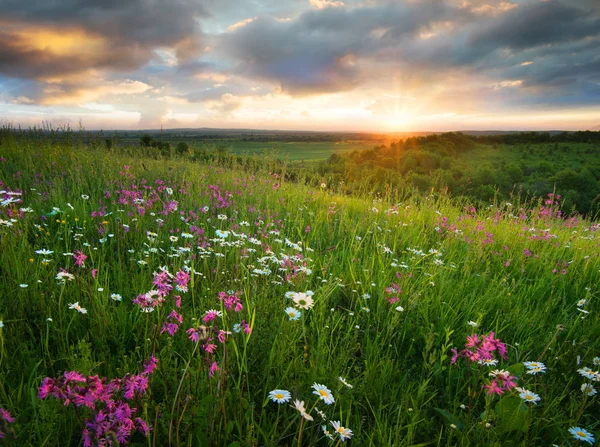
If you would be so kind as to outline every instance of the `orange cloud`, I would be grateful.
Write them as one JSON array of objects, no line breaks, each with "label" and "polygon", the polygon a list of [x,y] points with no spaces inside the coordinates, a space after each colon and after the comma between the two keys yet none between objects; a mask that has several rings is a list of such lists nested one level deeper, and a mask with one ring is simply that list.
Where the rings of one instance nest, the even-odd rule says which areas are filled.
[{"label": "orange cloud", "polygon": [[70,89],[66,89],[60,85],[50,84],[44,90],[44,97],[40,104],[49,105],[59,105],[80,104],[92,102],[107,96],[128,95],[141,94],[152,88],[149,85],[139,81],[126,80],[122,82],[104,82],[98,85],[79,86]]}]

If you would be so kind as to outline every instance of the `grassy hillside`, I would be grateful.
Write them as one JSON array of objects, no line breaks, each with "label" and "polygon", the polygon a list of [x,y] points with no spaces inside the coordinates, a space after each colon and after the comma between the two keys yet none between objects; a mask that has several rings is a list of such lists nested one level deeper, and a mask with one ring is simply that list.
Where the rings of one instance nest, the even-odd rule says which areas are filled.
[{"label": "grassy hillside", "polygon": [[538,203],[502,202],[482,209],[436,194],[403,198],[395,191],[347,196],[338,184],[289,183],[285,165],[270,159],[233,165],[230,158],[160,159],[140,157],[137,148],[117,150],[5,136],[0,146],[0,404],[0,429],[7,445],[54,446],[107,444],[248,446],[305,445],[426,446],[577,445],[576,437],[598,435],[600,345],[598,224],[578,217],[561,218],[555,196]]},{"label": "grassy hillside", "polygon": [[600,133],[580,132],[572,134],[529,134],[479,137],[452,133],[415,138],[341,155],[332,155],[327,162],[319,165],[319,172],[337,181],[343,181],[351,187],[354,182],[362,183],[368,177],[373,188],[382,190],[387,184],[397,188],[415,187],[425,193],[432,188],[446,190],[453,195],[467,197],[471,200],[486,203],[496,200],[507,200],[514,195],[543,198],[549,191],[561,196],[560,205],[564,213],[577,212],[594,216],[600,209]]}]

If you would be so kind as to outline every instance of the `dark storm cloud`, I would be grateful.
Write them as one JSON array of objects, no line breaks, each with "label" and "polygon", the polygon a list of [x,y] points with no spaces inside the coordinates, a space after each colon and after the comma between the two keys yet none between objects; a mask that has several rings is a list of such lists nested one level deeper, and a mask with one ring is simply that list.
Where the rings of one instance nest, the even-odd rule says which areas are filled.
[{"label": "dark storm cloud", "polygon": [[220,49],[238,63],[238,68],[248,75],[280,82],[283,90],[295,94],[302,94],[344,90],[354,87],[361,81],[361,73],[355,63],[356,56],[366,56],[387,46],[400,44],[404,36],[409,36],[428,23],[445,17],[451,10],[440,1],[425,1],[418,4],[407,5],[391,4],[374,7],[354,8],[328,8],[306,12],[293,21],[281,21],[268,17],[262,17],[222,37]]},{"label": "dark storm cloud", "polygon": [[[188,59],[196,55],[201,48],[201,34],[196,20],[207,13],[197,0],[182,0],[165,2],[152,0],[60,0],[32,1],[0,0],[0,21],[3,31],[0,35],[0,72],[15,77],[39,78],[83,72],[89,69],[129,70],[145,63],[152,57],[152,51],[158,47],[173,47],[178,58]],[[40,30],[60,36],[62,31],[68,36],[70,32],[79,32],[73,36],[103,41],[102,47],[73,53],[57,52],[51,42],[47,45],[31,46],[30,39]]]},{"label": "dark storm cloud", "polygon": [[37,79],[61,76],[96,68],[108,68],[122,71],[134,69],[147,61],[149,57],[148,51],[136,45],[128,45],[115,42],[111,46],[109,51],[90,54],[55,54],[43,48],[33,48],[25,42],[21,44],[17,35],[0,31],[0,72],[6,75],[17,78]]},{"label": "dark storm cloud", "polygon": [[473,46],[498,47],[506,47],[517,50],[581,39],[586,37],[600,35],[600,18],[589,14],[589,11],[572,6],[577,2],[560,2],[555,0],[522,5],[509,11],[496,20],[491,20],[468,36],[468,44]]},{"label": "dark storm cloud", "polygon": [[144,0],[57,0],[34,1],[1,0],[2,19],[47,25],[76,25],[99,34],[119,40],[126,40],[145,45],[170,45],[181,41],[194,33],[196,25],[195,19],[208,13],[198,0],[174,0],[170,1]]},{"label": "dark storm cloud", "polygon": [[[246,75],[278,82],[284,91],[298,95],[347,90],[374,76],[384,78],[392,73],[421,71],[437,73],[441,82],[447,70],[488,76],[492,79],[520,79],[524,88],[566,85],[596,93],[596,88],[585,84],[597,81],[598,67],[589,54],[600,54],[600,46],[596,37],[600,36],[600,10],[593,1],[549,1],[527,0],[512,4],[505,2],[474,2],[468,7],[457,1],[425,0],[412,2],[371,2],[369,6],[352,8],[334,7],[305,12],[292,21],[280,22],[266,16],[223,36],[219,49],[237,63],[237,69]],[[512,78],[520,64],[535,60],[535,65],[522,68],[519,78]],[[582,59],[588,57],[588,63],[561,64],[559,60]]]},{"label": "dark storm cloud", "polygon": [[[252,96],[251,83],[257,80],[295,96],[346,91],[362,86],[388,82],[392,76],[409,76],[443,84],[449,75],[459,73],[466,79],[488,80],[492,90],[495,84],[515,82],[510,92],[524,102],[547,98],[555,102],[575,103],[587,95],[587,101],[599,100],[600,0],[376,0],[316,1],[302,0],[48,0],[44,1],[0,0],[0,74],[15,79],[40,81],[29,96],[41,100],[48,87],[68,93],[93,88],[87,74],[94,70],[107,91],[124,79],[144,82],[155,91],[191,102],[214,101],[224,97]],[[31,37],[43,32],[69,36],[83,43],[77,48],[60,47],[63,43],[31,43]],[[230,25],[249,19],[248,23],[226,30]],[[166,56],[157,49],[168,49]]]}]

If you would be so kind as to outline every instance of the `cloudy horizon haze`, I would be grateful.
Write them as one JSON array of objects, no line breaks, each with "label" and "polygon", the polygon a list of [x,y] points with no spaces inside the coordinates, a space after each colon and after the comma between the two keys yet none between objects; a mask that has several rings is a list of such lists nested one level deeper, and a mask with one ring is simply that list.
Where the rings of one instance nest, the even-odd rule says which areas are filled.
[{"label": "cloudy horizon haze", "polygon": [[46,122],[77,127],[80,121],[87,129],[129,129],[206,127],[338,131],[393,132],[469,130],[600,130],[600,1],[593,0],[181,0],[170,1],[142,0],[62,0],[34,1],[0,0],[0,122],[29,126]]}]

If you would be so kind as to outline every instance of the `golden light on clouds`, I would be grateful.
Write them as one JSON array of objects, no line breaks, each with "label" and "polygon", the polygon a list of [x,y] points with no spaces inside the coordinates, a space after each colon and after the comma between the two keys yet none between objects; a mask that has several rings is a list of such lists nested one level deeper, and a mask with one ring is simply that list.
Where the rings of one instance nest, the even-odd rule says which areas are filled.
[{"label": "golden light on clouds", "polygon": [[600,116],[597,55],[600,42],[600,15],[596,0],[256,0],[249,2],[208,1],[157,2],[153,0],[133,0],[125,2],[92,2],[86,12],[66,0],[53,0],[51,9],[40,2],[22,1],[17,8],[3,10],[0,19],[0,117],[21,123],[42,115],[52,121],[80,114],[113,123],[116,116],[126,119],[129,127],[138,115],[140,128],[200,126],[320,130],[395,131],[499,128],[598,128]]},{"label": "golden light on clouds", "polygon": [[44,91],[45,95],[43,104],[48,105],[59,105],[80,104],[92,102],[107,96],[116,96],[140,94],[150,90],[151,87],[143,82],[127,80],[122,82],[96,82],[92,85],[85,87],[78,87],[71,90],[65,90],[64,88],[54,84],[48,85]]},{"label": "golden light on clouds", "polygon": [[49,52],[56,56],[73,56],[85,58],[94,58],[93,55],[107,50],[107,42],[103,37],[92,34],[81,29],[71,28],[28,28],[14,29],[11,33],[15,39],[15,43],[20,46],[32,51],[36,51]]}]

